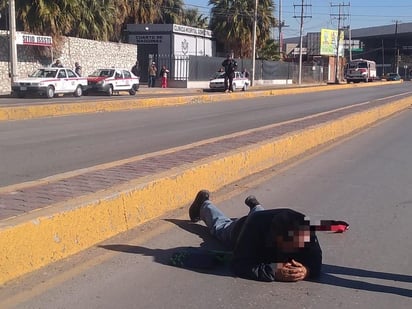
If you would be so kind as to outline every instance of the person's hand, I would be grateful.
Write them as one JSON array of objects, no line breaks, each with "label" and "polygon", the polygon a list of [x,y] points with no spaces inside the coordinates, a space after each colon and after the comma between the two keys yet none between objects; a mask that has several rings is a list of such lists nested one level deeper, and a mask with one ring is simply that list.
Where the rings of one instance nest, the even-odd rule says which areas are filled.
[{"label": "person's hand", "polygon": [[281,263],[277,264],[277,268],[275,273],[275,277],[277,281],[293,282],[304,280],[308,276],[308,272],[307,268],[300,263],[294,260],[290,261],[292,262],[285,263]]}]

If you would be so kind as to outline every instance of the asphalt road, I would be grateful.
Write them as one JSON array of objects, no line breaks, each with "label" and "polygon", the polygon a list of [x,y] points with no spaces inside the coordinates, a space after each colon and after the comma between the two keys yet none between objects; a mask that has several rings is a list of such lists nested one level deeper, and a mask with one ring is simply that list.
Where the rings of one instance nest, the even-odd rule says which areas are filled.
[{"label": "asphalt road", "polygon": [[410,93],[410,83],[402,83],[382,87],[360,88],[295,95],[259,98],[255,99],[162,108],[144,109],[122,112],[116,112],[19,121],[0,122],[0,186],[10,185],[37,179],[65,172],[140,155],[231,133],[310,115],[349,105],[361,103],[378,99]]},{"label": "asphalt road", "polygon": [[[217,243],[210,239],[202,225],[188,223],[187,208],[173,212],[160,219],[109,240],[98,246],[42,270],[0,289],[0,308],[7,308],[192,308],[351,308],[410,308],[412,297],[412,268],[410,226],[412,215],[412,163],[410,155],[412,151],[412,110],[407,111],[339,143],[285,167],[251,177],[212,194],[212,199],[231,216],[245,215],[247,209],[242,200],[249,194],[255,194],[267,208],[290,207],[306,213],[312,219],[341,219],[350,222],[350,230],[343,234],[319,233],[324,265],[321,279],[315,282],[283,283],[264,283],[235,278],[227,268],[210,271],[192,271],[168,266],[168,259],[176,248],[190,246],[220,249]],[[257,102],[258,106],[270,103]]]}]

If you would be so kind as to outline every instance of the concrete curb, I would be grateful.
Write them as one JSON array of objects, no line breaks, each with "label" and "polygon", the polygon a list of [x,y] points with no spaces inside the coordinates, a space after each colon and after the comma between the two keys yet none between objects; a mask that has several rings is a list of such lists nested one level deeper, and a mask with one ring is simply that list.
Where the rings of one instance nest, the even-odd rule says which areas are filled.
[{"label": "concrete curb", "polygon": [[236,92],[228,94],[220,93],[203,93],[187,95],[180,95],[171,97],[149,98],[139,98],[139,95],[130,99],[116,100],[114,97],[113,100],[61,103],[53,104],[47,103],[36,105],[0,107],[0,121],[32,119],[38,118],[64,116],[70,115],[102,112],[123,111],[144,108],[172,106],[186,104],[197,104],[240,99],[247,99],[265,96],[275,96],[291,94],[298,94],[321,91],[328,91],[358,87],[366,87],[388,85],[399,82],[375,82],[373,83],[351,84],[328,85],[273,89],[240,92]]},{"label": "concrete curb", "polygon": [[318,146],[338,139],[410,107],[412,101],[411,97],[353,114],[319,125],[315,125],[306,130],[291,132],[277,138],[193,163],[184,165],[166,172],[135,180],[126,184],[80,198],[48,207],[17,218],[2,221],[0,227],[0,284],[1,284],[83,250],[117,234],[135,227],[168,211],[181,207],[190,203],[198,190],[204,187],[214,191],[226,185],[255,173],[282,163]]}]

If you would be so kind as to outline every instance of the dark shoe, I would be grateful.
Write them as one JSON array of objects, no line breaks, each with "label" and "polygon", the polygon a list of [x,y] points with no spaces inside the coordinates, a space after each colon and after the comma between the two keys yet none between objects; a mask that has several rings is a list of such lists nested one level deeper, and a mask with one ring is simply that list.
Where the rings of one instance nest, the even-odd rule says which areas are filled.
[{"label": "dark shoe", "polygon": [[254,195],[252,195],[248,196],[245,200],[245,204],[251,209],[253,209],[255,206],[260,205],[260,204]]},{"label": "dark shoe", "polygon": [[206,190],[202,190],[197,193],[196,197],[193,202],[189,209],[189,216],[192,222],[196,222],[200,220],[200,209],[204,202],[209,199],[210,192]]}]

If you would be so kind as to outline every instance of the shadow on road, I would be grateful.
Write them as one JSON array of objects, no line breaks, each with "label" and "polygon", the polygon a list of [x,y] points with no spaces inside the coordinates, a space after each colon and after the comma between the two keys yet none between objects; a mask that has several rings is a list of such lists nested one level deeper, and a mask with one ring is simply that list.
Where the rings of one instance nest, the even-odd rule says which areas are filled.
[{"label": "shadow on road", "polygon": [[[98,247],[109,250],[135,254],[139,254],[145,256],[151,256],[155,262],[169,266],[185,268],[196,272],[221,276],[234,276],[230,270],[230,268],[226,262],[220,262],[216,263],[210,260],[209,252],[226,252],[224,247],[208,233],[207,229],[204,225],[194,224],[188,220],[166,219],[166,221],[170,222],[188,232],[199,236],[203,240],[199,247],[185,246],[166,249],[153,249],[140,246],[123,244],[102,245]],[[182,254],[190,253],[190,255],[196,255],[190,257],[190,261],[188,266],[174,266],[172,261],[177,255]]]},{"label": "shadow on road", "polygon": [[[388,280],[394,283],[401,282],[408,283],[412,283],[412,276],[410,275],[387,273],[341,266],[327,264],[323,264],[321,276],[316,282],[323,284],[347,288],[351,289],[391,294],[412,298],[412,290],[404,288],[387,285],[367,282],[358,277],[374,279]],[[171,259],[175,253],[182,252],[189,252],[195,250],[203,252],[213,250],[225,250],[225,248],[209,234],[207,229],[204,225],[194,224],[188,220],[166,219],[166,221],[171,222],[187,232],[197,235],[203,240],[199,248],[189,247],[178,247],[166,249],[152,249],[138,246],[123,244],[103,245],[99,247],[104,249],[153,257],[155,262],[166,265],[171,266]],[[193,271],[201,273],[225,276],[235,277],[227,263],[218,266],[205,269],[186,267]],[[340,276],[353,277],[351,278],[343,278]]]},{"label": "shadow on road", "polygon": [[[366,282],[358,278],[360,277],[374,279],[389,280],[393,282],[393,283],[400,282],[412,283],[412,276],[408,275],[387,273],[353,268],[333,265],[323,264],[322,267],[322,274],[319,281],[320,283],[359,290],[391,294],[403,296],[412,298],[412,290],[403,288],[386,285]],[[342,278],[337,275],[352,276],[356,278]]]}]

